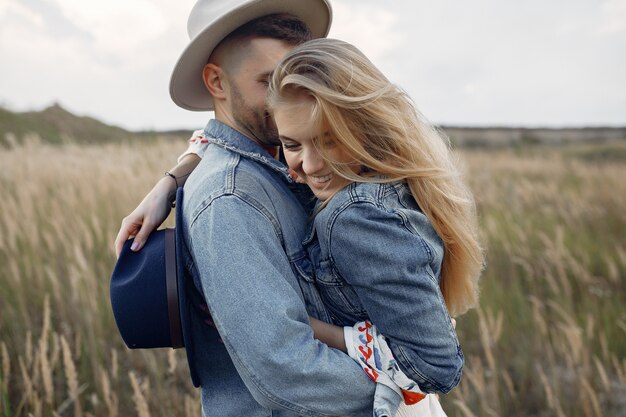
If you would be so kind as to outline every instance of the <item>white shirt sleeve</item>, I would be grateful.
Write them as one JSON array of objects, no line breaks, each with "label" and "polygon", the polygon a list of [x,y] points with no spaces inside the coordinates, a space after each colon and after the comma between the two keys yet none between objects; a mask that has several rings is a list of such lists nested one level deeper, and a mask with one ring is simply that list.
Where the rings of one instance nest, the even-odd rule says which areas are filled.
[{"label": "white shirt sleeve", "polygon": [[187,149],[183,154],[179,156],[177,161],[179,164],[185,156],[189,154],[195,154],[202,159],[204,155],[208,146],[209,142],[204,133],[204,129],[200,129],[193,132],[192,136],[189,140],[189,145]]},{"label": "white shirt sleeve", "polygon": [[387,385],[401,395],[406,403],[413,404],[420,402],[426,395],[420,388],[417,382],[411,380],[399,367],[385,338],[370,321],[357,322],[353,327],[344,326],[344,338],[348,355],[358,363],[372,380]]}]

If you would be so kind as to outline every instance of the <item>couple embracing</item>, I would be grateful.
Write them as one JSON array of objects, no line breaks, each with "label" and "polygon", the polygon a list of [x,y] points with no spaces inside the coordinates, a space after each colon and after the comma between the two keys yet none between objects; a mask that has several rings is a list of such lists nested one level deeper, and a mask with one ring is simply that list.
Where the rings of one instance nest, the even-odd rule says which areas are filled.
[{"label": "couple embracing", "polygon": [[459,383],[464,358],[451,319],[477,303],[477,283],[483,260],[478,240],[473,200],[458,171],[445,138],[421,116],[405,93],[391,82],[352,44],[325,38],[331,22],[331,6],[324,0],[198,0],[189,17],[190,43],[175,66],[170,85],[171,96],[178,105],[189,110],[215,110],[215,117],[203,130],[194,132],[187,150],[132,213],[124,219],[116,243],[118,254],[126,238],[134,236],[132,251],[140,251],[152,231],[167,217],[176,188],[185,186],[179,194],[177,229],[182,241],[180,257],[192,297],[185,339],[192,379],[201,390],[203,416],[443,416],[435,393],[446,393]]}]

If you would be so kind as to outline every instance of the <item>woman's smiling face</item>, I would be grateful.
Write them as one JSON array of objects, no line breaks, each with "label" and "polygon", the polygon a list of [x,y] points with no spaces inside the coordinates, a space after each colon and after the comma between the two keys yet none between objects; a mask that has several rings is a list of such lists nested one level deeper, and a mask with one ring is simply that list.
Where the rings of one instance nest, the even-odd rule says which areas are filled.
[{"label": "woman's smiling face", "polygon": [[[274,110],[274,118],[279,134],[287,164],[297,174],[299,182],[306,183],[320,200],[324,201],[351,182],[337,174],[324,159],[315,145],[315,141],[324,148],[329,158],[339,163],[352,163],[353,159],[336,143],[329,132],[321,130],[310,120],[314,105],[314,99],[304,93],[295,98],[292,104],[280,106]],[[352,171],[358,172],[356,164]]]}]

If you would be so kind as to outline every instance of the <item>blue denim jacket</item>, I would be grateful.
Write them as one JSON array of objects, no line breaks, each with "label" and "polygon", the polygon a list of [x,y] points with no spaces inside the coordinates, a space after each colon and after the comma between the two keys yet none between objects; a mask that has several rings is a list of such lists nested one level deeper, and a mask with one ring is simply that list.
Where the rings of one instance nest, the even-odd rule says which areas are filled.
[{"label": "blue denim jacket", "polygon": [[391,350],[402,371],[425,391],[446,393],[459,383],[463,364],[463,355],[439,287],[439,280],[443,255],[443,243],[427,218],[420,210],[405,182],[390,183],[353,183],[336,194],[316,216],[304,242],[316,272],[316,283],[321,297],[335,325],[352,325],[358,321],[369,319],[377,326],[379,332],[388,338]]},{"label": "blue denim jacket", "polygon": [[211,143],[201,162],[185,184],[183,224],[186,250],[184,261],[198,291],[205,300],[218,332],[204,323],[204,317],[192,308],[192,342],[195,352],[194,366],[200,375],[203,416],[371,416],[375,385],[349,356],[314,339],[307,313],[321,319],[327,319],[312,282],[311,267],[301,243],[305,235],[307,214],[290,188],[292,184],[285,165],[274,159],[260,146],[224,124],[211,120],[204,131]]}]

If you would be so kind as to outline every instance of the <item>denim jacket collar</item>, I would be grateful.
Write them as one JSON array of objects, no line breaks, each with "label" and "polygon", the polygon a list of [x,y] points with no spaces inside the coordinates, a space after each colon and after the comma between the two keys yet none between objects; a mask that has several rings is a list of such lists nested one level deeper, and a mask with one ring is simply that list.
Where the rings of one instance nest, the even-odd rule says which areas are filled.
[{"label": "denim jacket collar", "polygon": [[280,161],[275,159],[260,145],[231,127],[219,121],[213,119],[209,121],[204,130],[204,135],[211,143],[255,161],[281,174],[288,183],[294,182],[289,175],[286,165]]}]

